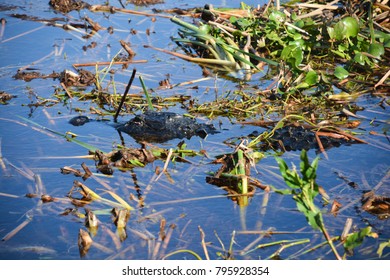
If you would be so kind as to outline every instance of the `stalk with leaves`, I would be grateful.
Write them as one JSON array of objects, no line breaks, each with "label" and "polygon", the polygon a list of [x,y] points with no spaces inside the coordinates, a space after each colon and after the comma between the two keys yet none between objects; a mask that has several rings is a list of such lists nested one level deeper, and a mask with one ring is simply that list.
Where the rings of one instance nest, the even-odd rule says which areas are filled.
[{"label": "stalk with leaves", "polygon": [[316,181],[316,171],[318,166],[319,156],[310,164],[308,158],[306,150],[302,150],[300,158],[301,159],[300,166],[301,177],[295,169],[290,170],[284,160],[279,157],[276,158],[282,177],[290,189],[281,190],[275,189],[276,192],[283,194],[288,194],[293,196],[293,198],[296,202],[298,210],[304,214],[309,224],[313,229],[320,230],[323,234],[331,248],[335,256],[338,260],[342,259],[338,253],[332,241],[332,239],[328,233],[325,226],[321,210],[315,205],[314,200],[319,193],[319,187]]}]

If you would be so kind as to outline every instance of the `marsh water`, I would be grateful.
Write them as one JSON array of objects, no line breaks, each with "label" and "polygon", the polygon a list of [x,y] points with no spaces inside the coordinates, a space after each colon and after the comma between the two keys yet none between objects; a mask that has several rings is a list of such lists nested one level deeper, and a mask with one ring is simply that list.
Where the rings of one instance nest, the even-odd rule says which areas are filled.
[{"label": "marsh water", "polygon": [[[326,241],[321,233],[311,228],[291,197],[257,189],[246,205],[239,205],[223,188],[206,183],[207,172],[216,172],[220,166],[210,163],[218,155],[232,152],[233,148],[225,144],[225,140],[246,135],[262,128],[239,124],[234,118],[197,116],[198,121],[213,124],[221,132],[204,138],[194,137],[185,140],[187,150],[206,151],[207,155],[188,158],[188,162],[170,162],[165,173],[157,178],[155,170],[164,168],[165,162],[161,160],[126,171],[114,170],[113,175],[108,176],[98,172],[86,149],[41,127],[62,133],[72,132],[82,141],[107,152],[118,145],[139,148],[140,144],[126,134],[122,140],[116,129],[104,122],[92,122],[76,128],[67,122],[73,117],[82,114],[97,118],[92,112],[97,106],[89,100],[77,97],[60,99],[55,93],[64,92],[58,79],[49,78],[27,81],[14,78],[18,70],[36,71],[44,75],[70,70],[74,71],[73,64],[109,61],[121,50],[120,39],[129,42],[136,55],[133,59],[147,62],[127,66],[114,65],[115,74],[108,74],[102,82],[116,84],[108,87],[109,91],[123,93],[134,67],[154,96],[163,97],[186,96],[200,103],[214,100],[242,86],[242,81],[217,75],[205,77],[198,65],[155,50],[144,48],[144,44],[171,50],[176,48],[170,37],[177,37],[178,27],[167,18],[119,13],[91,12],[85,9],[64,14],[55,12],[45,0],[32,1],[6,0],[0,3],[0,17],[6,20],[1,29],[0,46],[0,90],[15,96],[0,107],[0,239],[0,259],[80,259],[78,241],[79,229],[85,229],[84,219],[74,214],[62,215],[69,208],[84,214],[85,207],[95,212],[99,221],[99,227],[88,252],[83,258],[92,259],[159,259],[171,252],[184,249],[193,251],[205,258],[201,242],[203,233],[210,258],[265,259],[280,249],[280,245],[255,249],[258,245],[285,240],[311,240],[283,250],[278,256],[283,259],[334,259],[333,255],[326,244],[311,252],[306,251]],[[389,197],[390,142],[385,133],[389,127],[389,107],[378,96],[366,94],[353,102],[365,109],[359,112],[362,122],[356,133],[369,144],[345,145],[327,150],[327,157],[313,150],[308,151],[310,159],[320,156],[317,181],[325,190],[332,201],[336,200],[342,205],[336,216],[330,213],[331,204],[323,205],[317,201],[324,213],[324,221],[331,237],[342,233],[347,218],[353,218],[352,231],[369,226],[378,234],[377,238],[365,238],[362,244],[347,259],[377,259],[378,244],[390,239],[389,219],[371,214],[362,210],[361,199],[364,192],[375,189],[378,195]],[[66,166],[80,169],[84,162],[94,174],[83,183],[102,196],[112,199],[107,191],[114,192],[134,207],[126,227],[127,238],[119,239],[109,212],[110,206],[96,201],[78,209],[67,197],[75,180],[83,180],[71,174],[62,174],[60,169]],[[252,168],[251,175],[263,184],[282,188],[286,187],[273,156],[266,156]],[[57,22],[82,22],[86,15],[105,28],[113,27],[113,34],[104,29],[86,40],[81,33],[31,19],[35,17],[43,19],[63,18]],[[128,9],[153,14],[153,9],[192,8],[211,3],[216,7],[239,7],[240,1],[166,1],[162,4],[144,6],[124,5]],[[254,75],[245,85],[260,89],[266,88],[271,81],[264,80],[266,69]],[[290,165],[299,166],[299,152],[286,152],[281,157]],[[173,103],[160,109],[183,114],[188,112],[181,104]],[[157,145],[166,149],[174,148],[182,140],[176,139]],[[138,94],[142,92],[140,81],[136,78],[129,94]],[[159,82],[168,78],[173,87],[168,89],[159,87]],[[42,194],[50,195],[55,201],[45,203],[41,199]],[[161,238],[161,220],[166,220],[165,238]],[[191,254],[179,253],[170,258],[193,258]],[[83,68],[92,72],[100,71],[104,66]],[[133,116],[128,114],[118,117],[122,123]],[[245,1],[250,5],[265,4],[258,1]],[[120,7],[120,1],[110,1],[111,5]],[[29,19],[12,16],[14,14],[27,15]],[[144,207],[138,207],[138,199],[143,199]],[[383,257],[389,259],[389,251],[385,249]],[[234,256],[227,256],[231,245]],[[103,4],[98,1],[87,1],[92,4]],[[35,197],[29,197],[25,194],[39,194]],[[343,252],[342,246],[338,246],[338,251]],[[265,234],[269,230],[275,234]]]}]

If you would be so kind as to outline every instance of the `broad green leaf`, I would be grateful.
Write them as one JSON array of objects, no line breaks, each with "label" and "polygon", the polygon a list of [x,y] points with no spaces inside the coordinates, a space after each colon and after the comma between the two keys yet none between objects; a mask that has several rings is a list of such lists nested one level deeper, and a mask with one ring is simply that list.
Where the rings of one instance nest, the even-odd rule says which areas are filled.
[{"label": "broad green leaf", "polygon": [[280,170],[282,176],[285,177],[286,171],[288,168],[288,167],[285,161],[279,157],[275,157],[276,160],[279,166],[279,170]]},{"label": "broad green leaf", "polygon": [[319,157],[318,157],[314,159],[312,164],[310,164],[308,158],[306,150],[302,150],[300,158],[301,158],[300,166],[302,175],[303,175],[303,179],[308,182],[315,179],[316,177],[316,171],[318,164]]},{"label": "broad green leaf", "polygon": [[355,18],[351,17],[345,17],[347,18],[343,18],[341,22],[344,26],[345,32],[345,37],[349,38],[350,37],[356,37],[359,31],[359,24],[357,20]]},{"label": "broad green leaf", "polygon": [[286,17],[287,16],[283,13],[279,11],[274,10],[269,16],[269,20],[273,22],[274,22],[278,27],[281,22],[285,21]]},{"label": "broad green leaf", "polygon": [[336,37],[334,28],[330,27],[327,27],[327,29],[330,39],[337,39],[334,37]]},{"label": "broad green leaf", "polygon": [[305,26],[305,22],[302,20],[298,20],[300,21],[297,21],[293,24],[296,26],[300,28],[303,28]]},{"label": "broad green leaf", "polygon": [[379,43],[372,43],[369,48],[368,52],[372,55],[377,58],[379,58],[385,53],[383,45]]},{"label": "broad green leaf", "polygon": [[364,54],[359,52],[357,52],[354,58],[354,61],[362,65],[369,64],[367,65],[372,65],[372,63],[368,57]]},{"label": "broad green leaf", "polygon": [[309,86],[313,86],[313,85],[317,84],[318,78],[318,76],[316,72],[312,70],[310,71],[306,74],[305,81]]},{"label": "broad green leaf", "polygon": [[283,190],[275,188],[276,187],[271,186],[271,187],[276,193],[284,195],[292,195],[293,191],[290,189],[283,189]]},{"label": "broad green leaf", "polygon": [[292,55],[295,61],[294,65],[297,69],[302,62],[303,60],[303,52],[302,48],[298,47],[296,48],[292,51]]},{"label": "broad green leaf", "polygon": [[390,48],[390,37],[388,40],[387,38],[384,42],[384,47],[389,48]]},{"label": "broad green leaf", "polygon": [[339,79],[341,80],[347,78],[349,76],[349,72],[346,70],[341,66],[337,66],[335,69],[334,75]]},{"label": "broad green leaf", "polygon": [[233,24],[235,24],[237,21],[237,17],[233,16],[232,15],[229,19],[229,21]]},{"label": "broad green leaf", "polygon": [[366,64],[365,63],[364,55],[360,53],[357,53],[354,58],[354,61],[362,65]]},{"label": "broad green leaf", "polygon": [[343,245],[344,245],[344,248],[348,250],[351,250],[361,245],[364,240],[364,239],[366,236],[370,236],[372,228],[369,226],[365,228],[364,228],[359,231],[348,235]]},{"label": "broad green leaf", "polygon": [[289,45],[292,45],[297,47],[304,48],[305,44],[305,42],[302,38],[301,40],[302,36],[300,34],[296,34],[298,35],[294,36],[294,41],[290,42]]},{"label": "broad green leaf", "polygon": [[340,21],[341,22],[336,23],[334,27],[334,39],[339,40],[339,41],[345,38],[346,38],[346,28],[344,24]]}]

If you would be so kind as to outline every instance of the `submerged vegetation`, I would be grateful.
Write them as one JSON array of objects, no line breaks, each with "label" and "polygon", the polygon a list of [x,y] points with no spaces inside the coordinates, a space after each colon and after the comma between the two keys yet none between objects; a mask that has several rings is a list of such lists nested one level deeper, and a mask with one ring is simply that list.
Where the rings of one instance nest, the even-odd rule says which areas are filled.
[{"label": "submerged vegetation", "polygon": [[[131,64],[147,62],[133,59],[135,55],[129,42],[120,41],[122,49],[108,62],[74,64],[75,71],[66,70],[46,76],[34,71],[18,71],[14,78],[29,81],[33,79],[56,79],[60,82],[51,99],[38,100],[33,106],[38,107],[86,102],[89,106],[73,109],[79,113],[93,115],[99,121],[117,120],[118,115],[126,117],[137,112],[161,111],[180,108],[188,118],[206,117],[212,122],[224,117],[233,125],[256,126],[261,130],[245,135],[235,135],[225,139],[220,148],[190,147],[185,138],[173,147],[138,140],[135,147],[128,147],[121,134],[121,143],[111,143],[111,152],[97,141],[92,145],[73,132],[63,132],[42,126],[22,116],[23,125],[29,124],[41,133],[49,133],[86,149],[88,153],[83,160],[93,160],[96,174],[83,162],[82,171],[71,166],[62,166],[61,173],[81,177],[83,181],[75,180],[65,198],[53,197],[45,193],[43,188],[37,188],[35,193],[28,193],[30,198],[38,197],[42,203],[58,203],[63,216],[71,216],[81,223],[78,234],[79,255],[86,258],[93,246],[113,258],[125,258],[128,251],[120,246],[132,234],[147,244],[148,251],[145,255],[152,259],[169,259],[187,254],[198,259],[203,259],[191,245],[169,251],[168,246],[173,234],[177,233],[175,221],[167,227],[163,210],[156,210],[154,201],[147,201],[153,186],[163,175],[168,182],[173,182],[168,166],[187,166],[186,176],[195,168],[221,166],[216,170],[203,172],[200,181],[223,188],[228,198],[237,203],[240,212],[242,232],[232,231],[228,250],[216,231],[215,235],[220,245],[215,256],[210,256],[208,251],[212,246],[199,225],[201,247],[206,258],[236,259],[241,258],[298,259],[329,244],[335,259],[346,259],[369,238],[380,238],[380,233],[372,226],[353,228],[348,218],[344,229],[328,231],[328,220],[338,215],[341,206],[335,198],[329,196],[316,181],[321,162],[319,156],[309,163],[308,150],[312,149],[327,159],[327,150],[335,146],[370,143],[361,138],[360,124],[366,119],[358,115],[364,109],[354,102],[364,96],[379,97],[383,107],[389,107],[390,40],[387,4],[369,1],[346,1],[339,4],[287,3],[280,7],[270,2],[262,7],[252,7],[243,3],[239,9],[218,9],[210,5],[200,8],[185,10],[168,10],[149,13],[103,5],[90,5],[80,1],[64,1],[65,6],[59,6],[61,1],[49,1],[52,8],[63,13],[83,9],[96,13],[125,13],[150,17],[158,16],[169,18],[172,25],[179,28],[177,35],[170,40],[177,46],[175,50],[162,49],[149,44],[143,46],[153,52],[161,52],[198,64],[203,70],[204,78],[175,84],[169,83],[169,78],[159,82],[159,88],[148,88],[148,82],[139,74],[140,89],[138,93],[128,93],[135,76],[134,70],[124,94],[118,91],[116,76],[118,65],[125,69]],[[286,233],[271,228],[256,232],[259,237],[244,248],[236,249],[236,236],[247,234],[245,227],[245,209],[259,192],[263,197],[263,209],[267,206],[270,193],[293,198],[296,208],[315,232],[304,233],[304,238],[278,239],[278,235]],[[238,86],[220,94],[216,88],[215,100],[203,101],[190,94],[176,94],[175,89],[217,77],[234,81]],[[376,192],[390,177],[387,165],[387,171],[379,184],[359,197],[360,209],[385,220],[390,216],[389,197]],[[285,182],[287,189],[262,181],[256,168],[266,159],[275,157],[281,177],[274,171],[270,172],[274,178]],[[300,150],[300,174],[295,167],[290,168],[282,157],[285,152]],[[91,37],[106,29],[85,18],[85,36]],[[388,258],[389,240],[382,240],[376,249],[377,258]],[[108,181],[120,173],[130,173],[134,187],[128,187],[126,180],[120,178],[113,188]],[[292,255],[282,255],[282,251],[294,246],[306,246]],[[27,219],[24,223],[2,239],[8,240],[32,220]],[[11,94],[1,92],[0,104],[7,104],[12,98]],[[259,249],[278,246],[272,254],[264,256]],[[129,1],[136,5],[156,4],[164,1]],[[56,22],[35,18],[31,20],[59,27]],[[164,162],[164,168],[148,169],[156,161]],[[101,244],[109,239],[116,245],[114,250]],[[388,120],[373,118],[372,124],[388,124]],[[105,190],[94,189],[92,180],[96,180]],[[150,230],[145,227],[145,219],[157,226]],[[314,238],[317,230],[321,232],[325,241]],[[139,170],[148,175],[140,179],[135,172]],[[68,23],[72,30],[82,29],[74,23]],[[95,73],[81,68],[95,66]],[[274,237],[271,242],[263,242],[263,237]],[[133,221],[140,229],[127,227]],[[168,95],[159,95],[161,89],[169,91]],[[253,85],[253,78],[260,79],[260,84]],[[388,144],[380,147],[389,152]],[[331,211],[325,211],[332,200]],[[148,182],[139,182],[151,175]],[[342,244],[345,253],[340,253]]]}]

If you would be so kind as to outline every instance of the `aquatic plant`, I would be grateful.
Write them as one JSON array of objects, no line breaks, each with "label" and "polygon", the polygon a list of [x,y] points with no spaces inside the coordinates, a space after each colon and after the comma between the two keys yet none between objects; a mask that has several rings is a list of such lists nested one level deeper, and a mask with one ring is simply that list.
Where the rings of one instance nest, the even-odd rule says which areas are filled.
[{"label": "aquatic plant", "polygon": [[280,171],[283,178],[290,189],[281,190],[274,188],[278,193],[291,195],[296,202],[297,207],[300,212],[304,214],[310,226],[314,229],[320,230],[323,234],[337,259],[342,260],[334,245],[332,239],[328,233],[323,220],[322,212],[315,204],[314,200],[320,192],[319,187],[315,180],[317,175],[316,173],[319,159],[317,156],[310,165],[306,150],[302,150],[300,158],[301,158],[300,168],[301,176],[297,173],[296,169],[290,170],[284,160],[278,157],[275,158],[279,166]]}]

